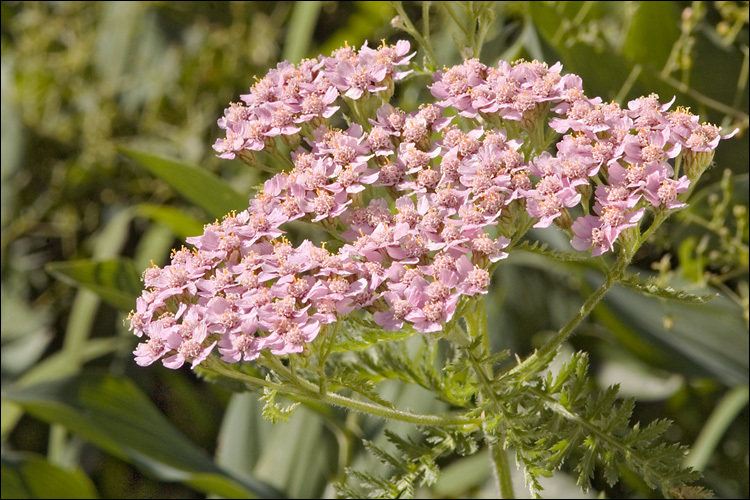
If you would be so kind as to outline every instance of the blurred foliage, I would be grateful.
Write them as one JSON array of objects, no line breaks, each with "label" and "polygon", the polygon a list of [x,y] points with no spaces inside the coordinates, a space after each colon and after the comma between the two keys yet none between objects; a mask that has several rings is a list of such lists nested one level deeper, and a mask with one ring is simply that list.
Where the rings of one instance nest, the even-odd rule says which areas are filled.
[{"label": "blurred foliage", "polygon": [[[678,213],[635,261],[630,271],[677,290],[716,297],[702,305],[648,297],[628,288],[615,289],[573,339],[574,348],[587,350],[601,386],[622,382],[621,394],[636,397],[635,418],[643,422],[665,417],[675,421],[669,438],[694,447],[689,460],[706,475],[700,483],[723,497],[748,497],[748,130],[748,2],[320,2],[2,2],[2,215],[2,497],[90,496],[154,498],[283,494],[294,497],[332,496],[346,466],[376,471],[383,467],[362,448],[361,437],[386,447],[386,431],[415,436],[406,424],[383,422],[327,408],[302,406],[286,423],[272,425],[261,418],[260,394],[235,396],[187,371],[135,367],[131,352],[136,342],[122,324],[134,292],[133,278],[153,261],[162,265],[170,251],[226,209],[251,196],[265,174],[216,158],[210,146],[220,134],[216,122],[224,109],[278,61],[326,54],[338,47],[408,37],[390,21],[400,11],[410,19],[416,34],[430,47],[440,68],[472,55],[491,65],[499,58],[562,61],[565,71],[581,75],[587,93],[622,103],[653,91],[728,129],[740,127],[740,135],[722,144],[696,191],[690,209]],[[534,253],[518,252],[496,274],[488,301],[495,348],[526,355],[575,311],[597,278],[582,264],[554,262]],[[418,496],[495,496],[485,449],[471,458],[440,463],[444,473],[432,490],[417,491]],[[393,401],[415,411],[438,411],[446,406],[420,387],[386,381],[380,389]],[[428,94],[429,75],[422,74],[398,90],[399,105],[413,110]],[[635,478],[628,478],[613,490],[598,476],[592,485],[614,497],[643,497],[649,490]],[[199,165],[206,177],[174,178],[168,172],[183,165]],[[568,497],[570,488],[563,477],[545,486],[549,495]],[[481,11],[486,24],[471,27],[465,21]],[[205,184],[207,192],[222,192],[224,199],[200,195]],[[550,248],[567,249],[566,242],[549,240]]]}]

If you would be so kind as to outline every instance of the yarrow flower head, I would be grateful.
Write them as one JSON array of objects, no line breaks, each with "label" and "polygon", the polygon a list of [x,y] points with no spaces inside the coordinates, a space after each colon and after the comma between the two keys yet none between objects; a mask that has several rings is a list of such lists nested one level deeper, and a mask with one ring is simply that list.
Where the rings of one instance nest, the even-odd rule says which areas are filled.
[{"label": "yarrow flower head", "polygon": [[[144,341],[135,350],[136,363],[146,366],[160,359],[167,368],[201,364],[214,352],[226,362],[252,361],[265,352],[275,355],[302,353],[328,326],[351,314],[366,315],[383,328],[395,330],[407,327],[423,333],[439,332],[460,313],[465,304],[488,292],[492,271],[507,254],[508,247],[523,217],[539,229],[556,224],[572,232],[572,247],[599,255],[612,250],[625,229],[637,227],[645,211],[677,210],[686,204],[682,198],[720,139],[728,138],[681,107],[673,112],[654,95],[630,101],[626,109],[585,96],[579,76],[561,74],[562,67],[533,61],[505,62],[491,68],[474,59],[436,73],[430,90],[436,101],[409,112],[388,104],[396,84],[412,72],[406,68],[414,54],[405,40],[392,45],[344,47],[325,57],[278,65],[228,108],[217,123],[226,134],[213,145],[220,158],[240,158],[252,164],[267,155],[280,155],[281,144],[293,152],[281,161],[290,167],[271,176],[245,209],[206,226],[202,235],[186,240],[194,247],[173,252],[169,265],[144,272],[145,288],[130,316],[130,330]],[[296,220],[316,224],[337,240],[330,250],[306,240],[293,245],[286,226]],[[542,135],[532,132],[547,126],[560,135],[554,151],[528,156],[548,145],[528,144]],[[682,154],[691,168],[681,176],[671,161]]]}]

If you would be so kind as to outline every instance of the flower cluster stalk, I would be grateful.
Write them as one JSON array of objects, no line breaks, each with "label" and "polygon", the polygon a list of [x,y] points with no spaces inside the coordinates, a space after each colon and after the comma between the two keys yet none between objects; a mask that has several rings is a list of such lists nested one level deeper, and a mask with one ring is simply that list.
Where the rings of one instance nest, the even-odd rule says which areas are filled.
[{"label": "flower cluster stalk", "polygon": [[[253,388],[258,387],[277,391],[290,396],[300,401],[310,403],[321,402],[381,418],[394,420],[418,425],[431,426],[476,426],[481,424],[481,420],[457,415],[428,415],[411,413],[351,398],[335,393],[328,392],[321,394],[320,388],[313,383],[297,377],[295,384],[291,387],[287,384],[273,382],[237,371],[230,365],[211,355],[206,361],[203,368],[217,375],[242,382]],[[292,377],[289,371],[284,367],[276,367],[284,375]]]}]

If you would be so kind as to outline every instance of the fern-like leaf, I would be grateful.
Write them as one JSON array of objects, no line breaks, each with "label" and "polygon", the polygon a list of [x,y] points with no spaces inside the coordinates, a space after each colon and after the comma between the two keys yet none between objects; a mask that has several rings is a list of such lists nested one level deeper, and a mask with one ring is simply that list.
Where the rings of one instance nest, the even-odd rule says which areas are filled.
[{"label": "fern-like leaf", "polygon": [[332,352],[357,352],[366,350],[373,346],[388,342],[396,341],[405,339],[417,334],[418,332],[408,328],[397,331],[389,331],[366,319],[358,317],[354,315],[352,315],[343,320],[339,330],[339,339],[332,348]]},{"label": "fern-like leaf", "polygon": [[695,295],[669,287],[659,285],[654,277],[652,277],[645,281],[641,281],[636,274],[620,280],[618,283],[638,291],[647,295],[683,302],[697,304],[705,303],[715,297],[715,295]]},{"label": "fern-like leaf", "polygon": [[329,384],[338,384],[362,395],[374,402],[392,409],[395,408],[391,402],[383,398],[375,391],[373,383],[366,378],[359,376],[355,372],[350,371],[349,367],[344,366],[336,377],[329,379]]},{"label": "fern-like leaf", "polygon": [[[478,447],[473,437],[458,429],[447,429],[436,427],[419,427],[426,439],[419,441],[410,438],[404,438],[388,430],[385,431],[385,437],[397,449],[397,454],[391,453],[365,440],[365,447],[382,462],[396,471],[389,478],[377,477],[367,472],[347,470],[348,475],[358,480],[363,487],[368,488],[368,497],[373,498],[413,498],[415,485],[428,486],[436,482],[439,475],[438,458],[455,452],[462,454],[476,453]],[[355,492],[352,488],[347,487],[341,491]]]},{"label": "fern-like leaf", "polygon": [[524,409],[525,416],[511,416],[511,422],[498,427],[495,432],[505,433],[505,444],[516,447],[517,461],[525,466],[527,483],[533,495],[540,494],[538,478],[570,461],[577,474],[577,481],[584,491],[589,488],[596,469],[601,469],[605,479],[612,486],[619,479],[622,466],[641,476],[649,487],[663,489],[666,496],[669,489],[681,486],[697,478],[695,472],[681,465],[685,455],[684,447],[659,442],[669,425],[668,421],[655,421],[644,429],[638,424],[630,427],[630,420],[634,407],[633,399],[619,400],[617,385],[600,392],[593,388],[588,377],[588,360],[585,354],[576,352],[555,376],[540,376],[529,384],[525,393],[507,393],[516,407]]},{"label": "fern-like leaf", "polygon": [[541,255],[559,262],[581,262],[591,259],[585,252],[571,252],[556,250],[548,250],[548,244],[537,241],[531,243],[528,241],[524,241],[513,248],[513,252],[519,250]]},{"label": "fern-like leaf", "polygon": [[277,391],[268,388],[264,388],[264,395],[259,399],[266,402],[262,410],[262,415],[265,420],[270,421],[275,424],[280,421],[288,422],[290,417],[299,405],[299,401],[288,406],[283,406],[275,401]]}]

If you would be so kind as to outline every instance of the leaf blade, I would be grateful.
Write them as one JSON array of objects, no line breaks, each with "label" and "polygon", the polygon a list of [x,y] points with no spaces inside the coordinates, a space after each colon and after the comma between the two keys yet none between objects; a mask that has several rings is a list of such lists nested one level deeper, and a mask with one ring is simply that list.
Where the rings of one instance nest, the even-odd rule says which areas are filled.
[{"label": "leaf blade", "polygon": [[120,146],[119,151],[144,167],[152,174],[166,182],[182,196],[204,210],[212,217],[218,219],[235,210],[245,210],[248,205],[248,198],[234,190],[230,185],[212,173],[198,167],[171,159],[161,157],[141,151]]},{"label": "leaf blade", "polygon": [[45,270],[57,278],[74,286],[86,288],[94,292],[111,305],[122,311],[132,310],[135,305],[135,299],[140,295],[142,288],[139,274],[136,270],[132,260],[120,257],[119,258],[97,261],[84,259],[61,262],[52,262],[45,265]]},{"label": "leaf blade", "polygon": [[233,497],[242,496],[277,497],[282,496],[276,489],[254,478],[234,476],[217,466],[205,452],[182,434],[162,415],[145,395],[129,380],[102,373],[86,372],[76,376],[22,388],[16,387],[6,391],[6,399],[19,405],[30,414],[46,422],[61,424],[108,452],[127,461],[160,480],[185,483],[201,491]]}]

